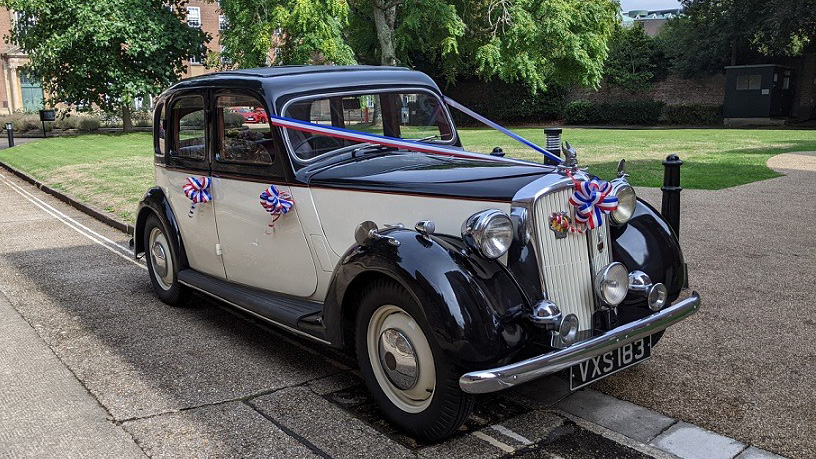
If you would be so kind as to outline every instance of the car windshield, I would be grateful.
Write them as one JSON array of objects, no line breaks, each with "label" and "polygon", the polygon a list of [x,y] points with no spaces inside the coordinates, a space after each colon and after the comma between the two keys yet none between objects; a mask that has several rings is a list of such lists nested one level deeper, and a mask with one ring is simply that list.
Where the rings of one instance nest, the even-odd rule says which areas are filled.
[{"label": "car windshield", "polygon": [[[454,138],[452,124],[440,100],[432,94],[419,92],[380,92],[315,98],[298,101],[288,105],[285,110],[284,117],[366,133],[427,142],[452,143]],[[307,161],[359,143],[358,141],[301,131],[289,128],[287,132],[288,141],[299,160]]]}]

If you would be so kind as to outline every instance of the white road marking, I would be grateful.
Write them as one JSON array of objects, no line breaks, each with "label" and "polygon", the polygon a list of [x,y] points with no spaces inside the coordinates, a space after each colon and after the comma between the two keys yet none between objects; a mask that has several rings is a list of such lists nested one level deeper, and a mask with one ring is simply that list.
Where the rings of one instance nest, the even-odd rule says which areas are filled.
[{"label": "white road marking", "polygon": [[480,431],[475,431],[477,432],[472,432],[472,435],[482,440],[487,442],[496,447],[508,453],[511,453],[515,451],[515,449],[509,445],[499,440]]},{"label": "white road marking", "polygon": [[534,442],[510,429],[500,424],[496,424],[489,427],[493,429],[504,435],[517,441],[525,445],[529,445]]},{"label": "white road marking", "polygon": [[144,269],[147,269],[145,265],[133,258],[129,249],[118,243],[100,234],[75,220],[24,189],[8,180],[3,174],[0,174],[0,179],[13,190],[48,214],[72,229],[120,257]]}]

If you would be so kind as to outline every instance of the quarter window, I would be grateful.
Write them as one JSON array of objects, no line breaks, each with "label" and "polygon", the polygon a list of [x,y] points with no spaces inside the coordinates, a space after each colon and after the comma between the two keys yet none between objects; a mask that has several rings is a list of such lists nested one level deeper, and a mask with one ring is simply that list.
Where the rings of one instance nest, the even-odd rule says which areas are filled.
[{"label": "quarter window", "polygon": [[156,108],[155,113],[156,118],[154,119],[156,146],[155,144],[155,153],[160,156],[164,156],[166,152],[166,119],[165,104],[163,103]]},{"label": "quarter window", "polygon": [[173,154],[179,157],[198,160],[203,160],[206,156],[206,142],[204,108],[204,99],[200,96],[188,96],[178,100],[173,104],[172,115],[174,142]]},{"label": "quarter window", "polygon": [[217,96],[217,117],[219,140],[218,162],[254,165],[273,165],[273,159],[269,152],[274,151],[273,133],[270,128],[268,115],[262,104],[255,98],[242,95],[227,95]]}]

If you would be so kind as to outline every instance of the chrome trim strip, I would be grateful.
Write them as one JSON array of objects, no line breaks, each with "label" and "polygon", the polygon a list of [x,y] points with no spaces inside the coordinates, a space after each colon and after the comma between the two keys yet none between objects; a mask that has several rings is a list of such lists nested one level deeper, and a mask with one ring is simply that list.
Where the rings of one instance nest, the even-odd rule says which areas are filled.
[{"label": "chrome trim strip", "polygon": [[690,297],[645,318],[632,322],[585,341],[577,343],[567,348],[540,355],[529,359],[493,369],[476,371],[464,374],[459,381],[460,387],[464,392],[474,394],[495,392],[551,374],[591,358],[598,356],[634,341],[663,330],[695,313],[699,309],[700,301],[698,293],[693,292]]},{"label": "chrome trim strip", "polygon": [[327,345],[331,345],[330,342],[316,337],[302,331],[275,321],[223,298],[201,288],[180,280],[179,283],[200,292],[240,310],[258,318],[270,324],[289,332],[315,341]]}]

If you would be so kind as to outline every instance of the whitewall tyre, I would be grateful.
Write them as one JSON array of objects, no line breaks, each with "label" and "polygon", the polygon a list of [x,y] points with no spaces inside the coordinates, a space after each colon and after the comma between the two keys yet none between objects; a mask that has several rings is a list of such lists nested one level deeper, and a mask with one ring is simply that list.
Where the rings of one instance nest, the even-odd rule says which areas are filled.
[{"label": "whitewall tyre", "polygon": [[370,285],[362,296],[357,316],[356,331],[356,351],[362,374],[371,394],[389,420],[417,438],[426,441],[434,441],[453,435],[466,419],[473,407],[473,396],[463,393],[458,385],[459,372],[446,361],[441,351],[429,336],[430,329],[424,321],[424,317],[408,292],[393,280],[379,280]]},{"label": "whitewall tyre", "polygon": [[176,306],[180,304],[187,294],[187,289],[179,284],[178,279],[179,261],[178,250],[170,238],[167,228],[161,220],[152,213],[146,220],[144,232],[145,257],[150,277],[154,290],[161,300],[169,305]]}]

